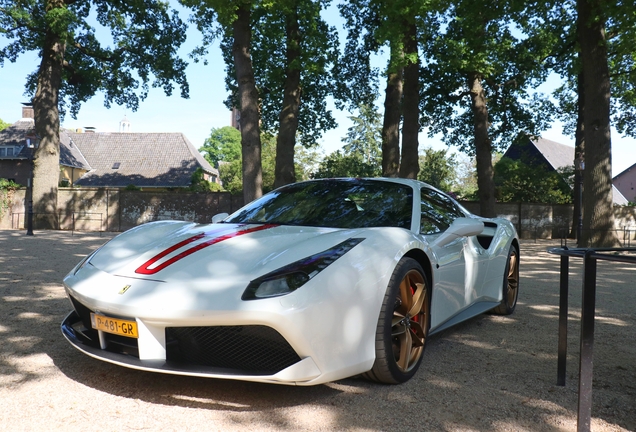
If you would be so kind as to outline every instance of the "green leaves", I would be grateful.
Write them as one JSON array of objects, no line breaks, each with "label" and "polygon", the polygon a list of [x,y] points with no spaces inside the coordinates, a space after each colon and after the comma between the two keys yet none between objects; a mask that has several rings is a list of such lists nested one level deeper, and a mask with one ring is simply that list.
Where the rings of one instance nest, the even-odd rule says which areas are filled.
[{"label": "green leaves", "polygon": [[535,167],[504,157],[495,166],[495,182],[497,186],[497,197],[500,202],[508,202],[542,203],[551,204],[570,204],[572,200],[572,192],[567,182],[573,174],[573,168],[562,172],[550,171],[540,165]]},{"label": "green leaves", "polygon": [[[71,114],[76,115],[82,103],[101,90],[105,96],[104,102],[107,107],[113,102],[137,110],[140,101],[146,97],[151,87],[161,87],[166,94],[171,94],[176,85],[180,88],[182,96],[187,98],[189,89],[185,74],[186,63],[178,57],[177,50],[185,40],[185,25],[174,11],[170,11],[166,2],[158,0],[96,0],[81,2],[67,2],[60,0],[28,0],[17,2],[6,0],[0,0],[0,29],[10,42],[0,50],[0,65],[5,58],[13,62],[20,53],[33,50],[41,51],[46,42],[45,35],[56,35],[65,45],[61,86],[57,90],[61,99],[60,110],[63,115],[66,108],[70,108]],[[32,95],[35,91],[35,77],[31,77],[27,89]],[[110,36],[101,41],[95,34],[103,35],[105,30]]]},{"label": "green leaves", "polygon": [[62,39],[67,39],[72,32],[77,24],[76,15],[62,3],[59,6],[55,5],[45,13],[45,24],[49,30],[58,35]]},{"label": "green leaves", "polygon": [[542,18],[543,8],[524,1],[502,2],[486,2],[478,7],[470,0],[456,0],[448,11],[434,15],[441,32],[424,42],[426,64],[421,74],[423,90],[421,101],[424,122],[429,128],[430,135],[443,134],[446,143],[457,146],[470,155],[473,151],[474,119],[470,109],[470,96],[467,81],[468,74],[476,74],[481,77],[488,110],[488,135],[495,148],[506,148],[520,131],[536,135],[548,125],[554,111],[548,97],[537,92],[533,89],[543,82],[548,71],[544,64],[546,56],[554,47],[554,39],[540,27],[531,27],[528,23],[537,24]]},{"label": "green leaves", "polygon": [[241,159],[241,133],[234,127],[227,126],[219,128],[213,128],[210,135],[205,141],[203,147],[199,148],[199,152],[205,152],[204,156],[212,166],[218,166],[220,162],[230,162]]},{"label": "green leaves", "polygon": [[427,183],[443,191],[452,191],[454,187],[457,174],[456,170],[459,165],[454,154],[448,155],[448,151],[443,149],[439,150],[435,150],[431,148],[426,148],[423,155],[420,156],[420,170],[418,174],[418,179]]}]

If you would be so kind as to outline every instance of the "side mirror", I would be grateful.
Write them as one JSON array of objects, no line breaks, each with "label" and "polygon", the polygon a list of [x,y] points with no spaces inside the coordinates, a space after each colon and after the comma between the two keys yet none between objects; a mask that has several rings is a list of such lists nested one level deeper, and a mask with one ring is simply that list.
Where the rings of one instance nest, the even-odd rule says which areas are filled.
[{"label": "side mirror", "polygon": [[433,244],[433,246],[442,247],[461,237],[467,237],[480,234],[484,228],[483,222],[472,218],[467,218],[461,217],[454,220],[448,229],[437,238]]},{"label": "side mirror", "polygon": [[212,223],[218,223],[222,221],[227,217],[230,215],[227,213],[221,213],[214,215],[212,218]]}]

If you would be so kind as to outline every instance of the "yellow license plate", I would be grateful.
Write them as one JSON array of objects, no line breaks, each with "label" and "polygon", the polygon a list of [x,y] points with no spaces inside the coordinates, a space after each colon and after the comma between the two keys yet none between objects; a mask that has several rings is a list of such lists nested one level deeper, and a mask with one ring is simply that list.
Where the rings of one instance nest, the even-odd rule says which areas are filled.
[{"label": "yellow license plate", "polygon": [[91,313],[91,323],[93,328],[101,331],[126,337],[138,338],[138,332],[137,323],[134,321],[125,320],[108,317],[102,315]]}]

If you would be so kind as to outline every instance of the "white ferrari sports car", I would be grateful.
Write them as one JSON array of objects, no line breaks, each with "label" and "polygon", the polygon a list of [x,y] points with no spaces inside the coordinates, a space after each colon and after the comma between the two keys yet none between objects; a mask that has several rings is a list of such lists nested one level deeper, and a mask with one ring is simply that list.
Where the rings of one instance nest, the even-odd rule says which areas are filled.
[{"label": "white ferrari sports car", "polygon": [[72,345],[92,357],[131,368],[174,374],[298,385],[313,385],[360,374],[369,379],[384,383],[403,383],[417,372],[428,336],[486,311],[501,314],[512,314],[517,302],[519,274],[519,242],[513,225],[505,219],[487,219],[472,215],[452,198],[427,184],[410,179],[331,179],[308,181],[284,186],[230,214],[216,215],[210,225],[171,220],[147,223],[118,235],[79,263],[63,280],[74,310],[62,322],[62,332]]}]

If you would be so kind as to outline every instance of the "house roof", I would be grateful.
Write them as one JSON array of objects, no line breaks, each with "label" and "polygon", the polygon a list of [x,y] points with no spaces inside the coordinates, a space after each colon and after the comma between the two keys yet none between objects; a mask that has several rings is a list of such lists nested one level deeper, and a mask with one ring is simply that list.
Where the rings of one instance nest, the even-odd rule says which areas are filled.
[{"label": "house roof", "polygon": [[76,186],[125,187],[131,184],[141,187],[186,187],[190,185],[193,172],[199,167],[211,174],[219,175],[182,133],[76,133],[66,131],[72,146],[76,146],[90,164],[91,170],[75,182]]},{"label": "house roof", "polygon": [[89,171],[91,166],[77,146],[74,144],[69,135],[65,130],[62,130],[60,134],[60,165],[64,165],[69,167],[78,168]]},{"label": "house roof", "polygon": [[555,170],[565,167],[574,165],[574,147],[566,145],[553,141],[542,138],[535,139],[529,139],[513,143],[505,152],[504,156],[514,160],[519,160],[529,165],[546,165]]},{"label": "house roof", "polygon": [[34,126],[34,120],[30,118],[22,118],[0,132],[0,145],[13,146],[22,146],[21,150],[13,156],[7,158],[20,159],[28,159],[31,153],[31,149],[26,146],[26,137],[33,132]]},{"label": "house roof", "polygon": [[631,171],[636,168],[636,164],[633,164],[633,165],[629,167],[620,173],[613,177],[613,181],[614,181],[625,175]]},{"label": "house roof", "polygon": [[557,169],[574,165],[575,148],[571,146],[542,138],[538,138],[531,141],[555,170]]},{"label": "house roof", "polygon": [[[532,139],[511,145],[503,156],[516,160],[520,160],[527,164],[533,164],[539,161],[537,159],[545,161],[538,163],[543,163],[547,162],[554,170],[565,167],[574,166],[575,148],[564,144],[542,138]],[[629,202],[616,187],[612,184],[613,203],[620,205],[625,205]],[[624,172],[629,171],[630,168]]]},{"label": "house roof", "polygon": [[629,204],[629,200],[623,195],[615,185],[612,185],[613,203],[619,205],[627,205]]}]

